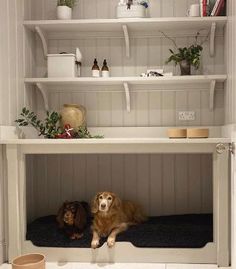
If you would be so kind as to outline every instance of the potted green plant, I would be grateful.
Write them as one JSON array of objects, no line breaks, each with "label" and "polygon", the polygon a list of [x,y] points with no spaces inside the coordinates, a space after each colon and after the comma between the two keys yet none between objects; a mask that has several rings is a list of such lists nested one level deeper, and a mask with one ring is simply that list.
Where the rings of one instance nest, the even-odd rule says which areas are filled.
[{"label": "potted green plant", "polygon": [[173,42],[175,48],[175,52],[171,49],[169,49],[169,50],[171,54],[169,58],[167,59],[166,63],[174,62],[175,65],[179,64],[181,72],[181,75],[191,75],[191,66],[193,66],[196,70],[199,69],[201,61],[201,56],[203,49],[202,45],[208,38],[208,37],[201,43],[198,42],[198,38],[200,34],[198,31],[195,37],[195,41],[192,45],[184,47],[178,47],[174,39],[171,38],[162,32],[164,36]]},{"label": "potted green plant", "polygon": [[64,20],[70,20],[72,17],[72,9],[74,8],[76,1],[77,0],[58,0],[57,3],[57,19]]}]

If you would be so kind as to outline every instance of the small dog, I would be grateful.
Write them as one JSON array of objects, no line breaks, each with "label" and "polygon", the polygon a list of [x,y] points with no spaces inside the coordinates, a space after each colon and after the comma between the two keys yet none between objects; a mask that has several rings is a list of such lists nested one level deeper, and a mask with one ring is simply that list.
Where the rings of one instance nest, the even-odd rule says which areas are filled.
[{"label": "small dog", "polygon": [[59,225],[59,228],[64,229],[67,234],[69,235],[71,239],[79,239],[83,236],[83,232],[86,227],[88,219],[89,205],[85,202],[79,202],[77,201],[71,202],[65,201],[59,210],[56,218]]},{"label": "small dog", "polygon": [[112,247],[115,245],[116,237],[118,234],[126,230],[129,226],[138,224],[146,220],[146,218],[143,213],[140,207],[136,205],[130,201],[121,201],[119,197],[116,196],[116,194],[109,192],[99,192],[95,197],[92,202],[91,207],[91,211],[94,216],[92,227],[93,235],[91,246],[95,250],[99,245],[100,237],[108,237],[107,242],[108,247]]}]

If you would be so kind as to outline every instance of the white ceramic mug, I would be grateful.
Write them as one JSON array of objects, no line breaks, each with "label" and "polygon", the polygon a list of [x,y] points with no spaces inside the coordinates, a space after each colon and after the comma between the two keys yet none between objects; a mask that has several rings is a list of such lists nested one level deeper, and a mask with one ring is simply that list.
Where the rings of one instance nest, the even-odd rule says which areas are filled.
[{"label": "white ceramic mug", "polygon": [[187,12],[187,16],[190,17],[199,17],[200,15],[200,5],[198,4],[192,4]]}]

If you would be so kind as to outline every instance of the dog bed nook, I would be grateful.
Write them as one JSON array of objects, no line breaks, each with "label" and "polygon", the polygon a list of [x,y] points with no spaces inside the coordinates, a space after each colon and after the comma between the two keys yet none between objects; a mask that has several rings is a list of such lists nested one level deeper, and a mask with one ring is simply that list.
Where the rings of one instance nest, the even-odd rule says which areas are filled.
[{"label": "dog bed nook", "polygon": [[[112,262],[205,263],[215,263],[222,266],[229,264],[228,219],[228,151],[217,154],[216,149],[217,144],[225,140],[212,139],[202,142],[202,140],[180,141],[160,139],[147,140],[143,139],[135,139],[128,141],[121,139],[106,139],[101,140],[73,141],[63,143],[52,140],[26,140],[19,145],[7,144],[6,149],[8,168],[8,208],[12,213],[9,217],[9,259],[28,253],[41,253],[46,255],[47,261]],[[90,246],[92,236],[89,224],[82,238],[77,240],[72,240],[62,231],[58,228],[55,217],[63,202],[67,200],[74,201],[78,200],[90,202],[96,193],[105,190],[114,191],[121,199],[135,201],[141,204],[148,216],[153,216],[146,222],[138,226],[134,226],[117,236],[117,241],[114,247],[108,248],[105,240],[101,241],[98,249],[92,250]],[[13,170],[13,166],[18,168]]]}]

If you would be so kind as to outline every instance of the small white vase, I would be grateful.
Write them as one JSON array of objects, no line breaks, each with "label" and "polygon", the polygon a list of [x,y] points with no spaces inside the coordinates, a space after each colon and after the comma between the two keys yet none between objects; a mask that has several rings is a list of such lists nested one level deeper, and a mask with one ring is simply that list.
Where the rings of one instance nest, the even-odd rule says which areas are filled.
[{"label": "small white vase", "polygon": [[68,20],[72,19],[72,9],[70,7],[66,6],[57,6],[57,19],[62,20]]}]

